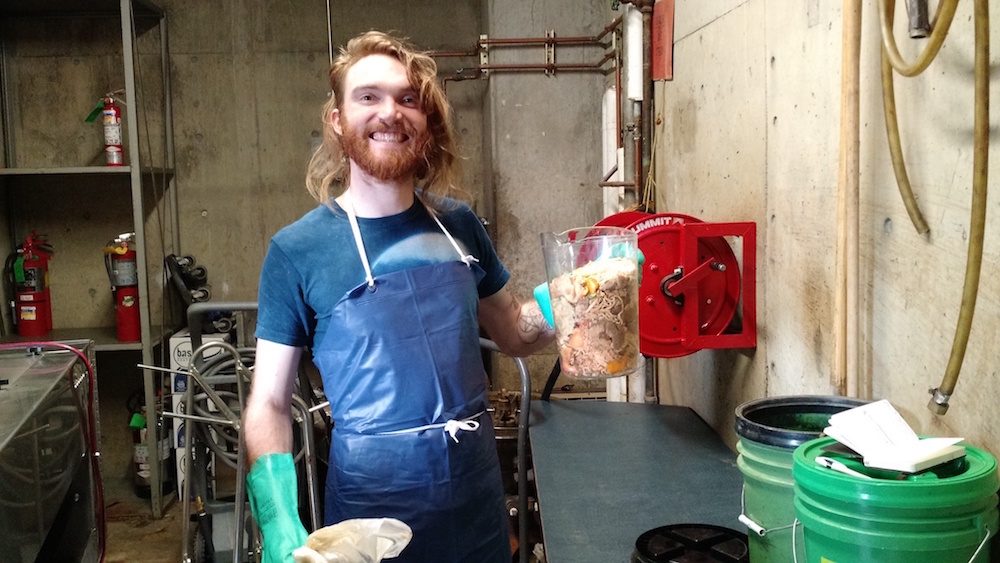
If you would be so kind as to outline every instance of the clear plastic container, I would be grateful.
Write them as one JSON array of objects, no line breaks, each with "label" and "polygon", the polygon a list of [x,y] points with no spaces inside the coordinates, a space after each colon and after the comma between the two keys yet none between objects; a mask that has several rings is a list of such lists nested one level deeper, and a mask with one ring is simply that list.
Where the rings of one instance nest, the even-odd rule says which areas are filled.
[{"label": "clear plastic container", "polygon": [[638,255],[637,234],[627,229],[615,227],[587,227],[556,233],[545,233],[541,236],[562,372],[569,377],[584,379],[597,379],[628,375],[636,370],[640,356],[638,346]]}]

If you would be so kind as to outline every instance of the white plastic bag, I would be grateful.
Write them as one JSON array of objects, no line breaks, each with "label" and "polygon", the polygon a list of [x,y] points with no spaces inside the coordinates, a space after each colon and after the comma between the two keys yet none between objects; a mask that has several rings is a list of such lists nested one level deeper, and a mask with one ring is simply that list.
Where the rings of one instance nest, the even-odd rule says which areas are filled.
[{"label": "white plastic bag", "polygon": [[385,558],[393,558],[399,555],[412,538],[412,532],[409,526],[400,520],[389,518],[365,518],[347,520],[317,530],[308,536],[306,544],[293,552],[296,563],[379,563]]}]

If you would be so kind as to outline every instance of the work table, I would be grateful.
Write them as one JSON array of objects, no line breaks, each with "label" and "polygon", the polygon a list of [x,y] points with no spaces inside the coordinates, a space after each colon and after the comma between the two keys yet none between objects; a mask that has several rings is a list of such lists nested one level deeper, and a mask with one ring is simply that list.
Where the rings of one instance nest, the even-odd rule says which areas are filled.
[{"label": "work table", "polygon": [[638,536],[649,529],[672,524],[709,524],[746,531],[738,521],[742,481],[735,455],[694,411],[685,407],[592,401],[532,401],[530,425],[531,450],[547,560],[551,563],[603,563],[628,562]]}]

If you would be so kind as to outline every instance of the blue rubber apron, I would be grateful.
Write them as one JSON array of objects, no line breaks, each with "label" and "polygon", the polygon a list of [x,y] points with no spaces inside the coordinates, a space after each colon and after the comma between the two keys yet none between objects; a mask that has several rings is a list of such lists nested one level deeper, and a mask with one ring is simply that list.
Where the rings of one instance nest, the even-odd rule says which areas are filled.
[{"label": "blue rubber apron", "polygon": [[325,498],[325,521],[327,525],[350,518],[395,517],[412,527],[413,540],[395,561],[411,563],[508,563],[511,558],[494,432],[487,408],[487,382],[479,349],[476,284],[485,275],[473,256],[466,256],[432,211],[428,210],[460,256],[460,261],[432,264],[373,277],[352,204],[345,205],[367,280],[343,296],[333,309],[327,334],[314,350],[314,359],[320,371],[335,420]]}]

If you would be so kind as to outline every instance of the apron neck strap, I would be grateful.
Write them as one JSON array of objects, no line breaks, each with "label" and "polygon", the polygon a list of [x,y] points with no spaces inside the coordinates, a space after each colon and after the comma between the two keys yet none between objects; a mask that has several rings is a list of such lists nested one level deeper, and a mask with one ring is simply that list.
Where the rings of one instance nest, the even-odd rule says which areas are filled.
[{"label": "apron neck strap", "polygon": [[471,268],[471,263],[480,261],[470,254],[464,254],[461,248],[455,239],[445,227],[438,217],[436,212],[432,207],[425,204],[421,198],[417,196],[444,234],[458,254],[461,261]]},{"label": "apron neck strap", "polygon": [[366,274],[367,283],[369,288],[374,287],[375,283],[371,268],[360,232],[359,224],[355,215],[353,202],[350,191],[344,194],[345,206],[355,243]]},{"label": "apron neck strap", "polygon": [[[376,284],[360,231],[359,225],[355,214],[353,202],[349,189],[344,195],[345,204],[344,208],[347,214],[356,246],[366,274],[367,285],[371,288]],[[472,254],[464,254],[460,246],[448,230],[443,225],[433,208],[425,204],[418,194],[417,198],[425,208],[456,251],[461,261],[471,268],[473,262],[480,262]]]}]

